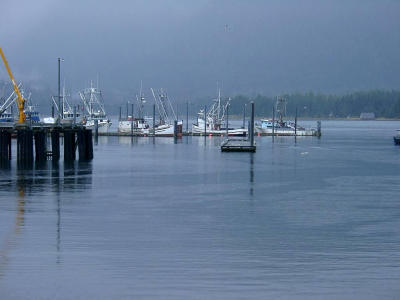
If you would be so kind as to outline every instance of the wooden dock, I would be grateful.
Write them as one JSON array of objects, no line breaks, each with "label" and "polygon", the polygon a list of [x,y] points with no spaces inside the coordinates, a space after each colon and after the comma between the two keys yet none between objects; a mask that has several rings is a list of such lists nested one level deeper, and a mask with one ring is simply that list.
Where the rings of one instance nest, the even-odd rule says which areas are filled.
[{"label": "wooden dock", "polygon": [[221,152],[256,152],[256,148],[254,140],[254,102],[251,102],[251,119],[249,125],[249,138],[247,139],[228,139],[224,141],[221,145]]},{"label": "wooden dock", "polygon": [[249,140],[230,140],[228,139],[221,144],[221,151],[224,152],[256,152],[256,146],[253,144],[252,146]]},{"label": "wooden dock", "polygon": [[[12,156],[11,139],[14,136],[17,140],[16,154],[18,162],[23,162],[27,165],[34,161],[43,161],[49,159],[55,161],[59,161],[61,148],[63,148],[64,156],[64,161],[74,161],[76,158],[76,151],[78,150],[80,161],[89,161],[93,159],[93,147],[92,130],[87,129],[81,125],[71,124],[60,124],[46,125],[37,123],[33,124],[20,124],[9,123],[5,124],[0,124],[0,160],[6,161],[10,161]],[[63,140],[62,147],[60,147],[60,139]]]}]

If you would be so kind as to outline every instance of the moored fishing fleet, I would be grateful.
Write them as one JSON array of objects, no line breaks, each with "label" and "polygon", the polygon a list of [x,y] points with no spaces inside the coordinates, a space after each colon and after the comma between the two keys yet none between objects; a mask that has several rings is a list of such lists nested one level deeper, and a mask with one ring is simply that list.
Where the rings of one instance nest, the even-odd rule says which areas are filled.
[{"label": "moored fishing fleet", "polygon": [[[264,135],[291,136],[316,136],[321,134],[319,124],[317,129],[311,128],[307,129],[297,124],[297,116],[295,117],[295,121],[287,120],[286,117],[286,99],[283,97],[277,97],[276,104],[274,108],[273,119],[262,119],[255,124],[255,130],[257,134]],[[277,115],[277,119],[275,119],[275,111]]]},{"label": "moored fishing fleet", "polygon": [[126,118],[124,118],[120,115],[118,127],[118,133],[125,134],[140,135],[147,136],[145,135],[168,136],[177,136],[182,135],[182,127],[183,121],[177,120],[177,117],[170,99],[167,94],[163,89],[158,90],[150,89],[154,100],[154,108],[157,108],[158,116],[156,120],[155,111],[151,126],[149,122],[149,118],[145,118],[144,113],[144,105],[146,102],[141,86],[140,94],[136,96],[137,108],[138,106],[136,118],[133,113],[134,102],[132,105],[132,114],[129,116],[129,105],[127,105],[127,111]]},{"label": "moored fishing fleet", "polygon": [[[59,85],[59,96],[51,96],[52,115],[41,117],[36,107],[32,102],[30,92],[26,99],[25,112],[28,120],[32,123],[38,123],[46,125],[56,125],[79,124],[97,134],[115,135],[158,136],[179,136],[183,134],[217,136],[247,136],[250,132],[245,123],[240,127],[228,123],[229,109],[232,101],[230,97],[222,98],[220,89],[218,89],[216,98],[212,100],[211,104],[198,111],[192,125],[186,124],[186,132],[183,131],[183,120],[178,119],[177,113],[174,109],[175,105],[164,88],[156,89],[150,87],[149,92],[151,101],[147,101],[142,82],[138,94],[131,98],[127,105],[126,115],[122,116],[121,108],[116,130],[112,128],[112,122],[106,111],[103,93],[99,88],[98,81],[96,87],[91,80],[89,85],[77,93],[80,101],[74,105],[64,83],[62,93]],[[286,119],[286,103],[284,98],[279,96],[275,107],[278,118],[266,119],[261,119],[255,124],[254,131],[257,135],[282,135],[313,136],[321,134],[319,129],[307,129],[297,124],[297,117],[294,122]],[[17,96],[14,90],[9,97],[0,104],[0,123],[12,123],[16,120],[14,114]],[[145,104],[153,104],[153,116],[145,115]],[[18,85],[23,93],[22,83]]]},{"label": "moored fishing fleet", "polygon": [[228,117],[228,108],[232,99],[230,98],[223,104],[221,98],[221,92],[218,88],[218,97],[213,100],[213,104],[208,112],[206,111],[206,107],[200,111],[197,115],[196,123],[192,125],[192,134],[203,134],[212,136],[215,135],[242,136],[246,136],[247,132],[247,128],[229,128],[228,123],[224,122]]},{"label": "moored fishing fleet", "polygon": [[[126,115],[122,116],[121,109],[117,129],[112,131],[112,122],[106,112],[102,91],[91,81],[89,86],[78,92],[80,104],[72,106],[71,97],[66,91],[65,83],[59,96],[52,96],[52,109],[56,111],[51,116],[41,118],[31,100],[30,93],[27,98],[29,102],[25,109],[27,115],[31,121],[48,125],[55,124],[80,124],[98,134],[116,135],[157,136],[181,136],[183,132],[183,120],[178,120],[174,105],[167,92],[163,89],[150,88],[149,90],[154,108],[153,117],[145,116],[146,97],[141,84],[140,91],[136,96],[132,97],[132,101],[127,103]],[[186,130],[185,134],[215,136],[247,136],[249,131],[244,124],[240,127],[230,126],[228,122],[229,115],[228,111],[232,101],[229,96],[223,100],[220,88],[216,98],[212,100],[211,106],[199,110],[196,116],[195,121],[191,126],[191,131]],[[278,97],[275,108],[277,118],[267,119],[261,119],[255,124],[254,131],[256,135],[303,136],[315,136],[320,134],[320,129],[307,129],[297,124],[297,119],[293,121],[286,119],[286,102],[284,98]],[[15,106],[16,96],[13,91],[10,96],[0,105],[0,122],[14,122],[13,103]]]}]

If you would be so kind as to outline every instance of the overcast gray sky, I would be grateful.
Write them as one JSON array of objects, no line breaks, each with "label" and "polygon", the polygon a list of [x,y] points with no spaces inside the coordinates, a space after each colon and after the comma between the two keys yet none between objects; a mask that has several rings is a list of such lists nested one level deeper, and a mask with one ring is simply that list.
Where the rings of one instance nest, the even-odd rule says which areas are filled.
[{"label": "overcast gray sky", "polygon": [[[340,92],[378,88],[399,88],[400,81],[400,1],[396,0],[229,0],[210,1],[206,0],[154,0],[110,1],[2,0],[0,18],[0,43],[18,80],[32,81],[38,87],[50,87],[56,91],[57,57],[61,56],[66,60],[61,66],[69,88],[73,93],[82,88],[99,73],[100,87],[113,99],[137,91],[142,80],[145,87],[163,87],[178,98],[190,98],[215,94],[217,80],[222,87],[225,95],[262,93],[271,95],[283,92],[303,91]],[[6,79],[6,72],[1,65],[0,77]]]}]

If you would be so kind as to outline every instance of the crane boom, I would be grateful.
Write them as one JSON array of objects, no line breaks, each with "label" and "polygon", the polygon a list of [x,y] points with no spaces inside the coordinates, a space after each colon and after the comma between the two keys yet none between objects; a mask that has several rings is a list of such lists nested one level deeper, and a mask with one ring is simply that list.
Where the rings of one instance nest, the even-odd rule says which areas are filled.
[{"label": "crane boom", "polygon": [[13,85],[15,93],[17,94],[17,104],[19,112],[19,118],[18,123],[21,124],[25,123],[26,116],[24,111],[25,105],[25,99],[22,97],[18,87],[15,81],[12,73],[9,67],[8,63],[2,50],[0,46],[0,54],[4,63],[8,73]]}]

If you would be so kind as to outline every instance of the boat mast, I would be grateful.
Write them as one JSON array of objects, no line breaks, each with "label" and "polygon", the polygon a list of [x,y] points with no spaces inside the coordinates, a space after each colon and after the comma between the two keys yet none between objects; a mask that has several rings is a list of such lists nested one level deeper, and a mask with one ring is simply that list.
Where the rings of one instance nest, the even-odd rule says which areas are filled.
[{"label": "boat mast", "polygon": [[279,115],[279,121],[282,125],[283,123],[283,119],[286,114],[286,99],[282,96],[278,96],[277,98],[276,107],[276,111]]},{"label": "boat mast", "polygon": [[93,89],[94,91],[92,79],[90,82],[90,91],[89,89],[90,97],[89,105],[90,116],[93,117],[93,110],[94,96]]},{"label": "boat mast", "polygon": [[105,117],[106,115],[103,102],[102,99],[102,95],[101,91],[93,87],[93,83],[91,79],[90,84],[90,88],[85,88],[82,92],[78,92],[90,117],[94,117],[96,113],[94,110],[96,104],[98,107],[98,114],[101,114],[101,117]]},{"label": "boat mast", "polygon": [[218,98],[217,102],[218,100],[217,105],[217,118],[219,124],[220,121],[220,117],[221,101],[221,91],[219,87],[218,89]]},{"label": "boat mast", "polygon": [[161,110],[159,106],[159,102],[157,98],[156,93],[155,93],[153,88],[150,88],[154,99],[155,104],[157,107],[158,113],[159,111],[160,120],[160,122],[162,118],[161,114]]},{"label": "boat mast", "polygon": [[139,119],[142,119],[144,116],[143,112],[144,108],[145,99],[142,91],[143,89],[143,83],[141,79],[140,89],[139,102]]},{"label": "boat mast", "polygon": [[177,117],[174,110],[171,102],[169,98],[167,93],[165,93],[165,95],[166,99],[169,104],[170,108],[174,118],[174,120],[177,120]]}]

